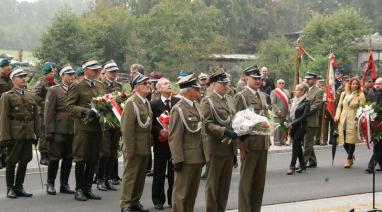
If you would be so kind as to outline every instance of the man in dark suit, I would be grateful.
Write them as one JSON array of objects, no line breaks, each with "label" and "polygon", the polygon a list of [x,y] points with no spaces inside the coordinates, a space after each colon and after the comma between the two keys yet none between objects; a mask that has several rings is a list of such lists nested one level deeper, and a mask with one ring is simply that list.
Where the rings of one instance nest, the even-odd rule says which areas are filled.
[{"label": "man in dark suit", "polygon": [[171,153],[169,148],[168,139],[168,127],[164,124],[159,123],[159,117],[167,111],[168,115],[171,109],[180,99],[176,97],[171,97],[171,91],[172,85],[170,81],[166,78],[162,78],[157,81],[156,88],[160,94],[160,98],[156,99],[157,100],[151,102],[151,106],[153,114],[153,124],[151,134],[152,132],[154,151],[154,172],[152,188],[152,200],[154,205],[157,210],[162,210],[164,209],[163,205],[166,200],[166,196],[164,190],[165,181],[166,175],[166,167],[167,169],[168,184],[167,197],[167,201],[169,205],[171,205],[172,195],[172,189],[174,180],[173,165],[171,161]]}]

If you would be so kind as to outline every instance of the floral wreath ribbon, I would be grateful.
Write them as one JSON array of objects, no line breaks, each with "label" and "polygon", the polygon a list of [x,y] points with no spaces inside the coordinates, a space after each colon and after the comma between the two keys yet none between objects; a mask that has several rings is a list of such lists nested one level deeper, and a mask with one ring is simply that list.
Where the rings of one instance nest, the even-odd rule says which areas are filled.
[{"label": "floral wreath ribbon", "polygon": [[[362,142],[366,142],[368,149],[370,149],[371,136],[371,132],[370,127],[371,123],[370,116],[373,112],[372,110],[364,109],[362,109],[362,111],[358,119],[357,126],[358,130],[357,131],[358,137]],[[362,131],[364,136],[361,135],[361,129]]]}]

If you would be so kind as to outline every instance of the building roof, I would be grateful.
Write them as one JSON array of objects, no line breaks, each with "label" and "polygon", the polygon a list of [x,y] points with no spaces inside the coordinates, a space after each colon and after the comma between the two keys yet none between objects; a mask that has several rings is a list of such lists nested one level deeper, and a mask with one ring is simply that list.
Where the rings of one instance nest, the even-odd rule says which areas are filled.
[{"label": "building roof", "polygon": [[366,50],[366,52],[369,48],[369,39],[371,39],[371,49],[375,51],[378,50],[382,51],[382,37],[378,32],[376,33],[371,35],[365,36],[364,35],[364,39],[357,44],[359,50]]},{"label": "building roof", "polygon": [[256,60],[257,58],[258,57],[254,54],[211,54],[210,57],[211,59],[220,60]]}]

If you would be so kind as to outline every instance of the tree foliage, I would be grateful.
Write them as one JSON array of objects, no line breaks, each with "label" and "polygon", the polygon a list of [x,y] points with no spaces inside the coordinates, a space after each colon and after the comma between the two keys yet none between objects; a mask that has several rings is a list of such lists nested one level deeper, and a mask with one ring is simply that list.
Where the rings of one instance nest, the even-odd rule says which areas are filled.
[{"label": "tree foliage", "polygon": [[[337,61],[340,65],[350,69],[353,62],[357,54],[356,42],[360,40],[364,35],[370,33],[369,23],[366,19],[362,18],[358,12],[352,8],[343,8],[330,15],[322,15],[316,14],[307,24],[302,33],[301,41],[306,49],[307,49],[316,57],[327,57],[329,53],[329,49],[332,48],[336,56]],[[326,67],[318,64],[322,63],[321,59],[314,61],[308,60],[308,69],[311,68],[318,72],[325,73]]]}]

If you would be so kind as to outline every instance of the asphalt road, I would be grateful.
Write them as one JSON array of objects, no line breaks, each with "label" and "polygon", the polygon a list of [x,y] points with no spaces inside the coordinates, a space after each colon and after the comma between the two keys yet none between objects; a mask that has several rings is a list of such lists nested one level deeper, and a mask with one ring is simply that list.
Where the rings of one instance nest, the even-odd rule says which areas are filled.
[{"label": "asphalt road", "polygon": [[[325,149],[316,151],[318,162],[318,168],[314,169],[308,169],[306,173],[298,174],[294,176],[287,176],[286,172],[289,166],[291,152],[269,154],[266,187],[263,204],[266,205],[282,203],[316,199],[354,194],[371,192],[372,188],[372,175],[365,174],[364,170],[367,165],[371,152],[372,151],[363,146],[357,146],[355,155],[356,157],[355,165],[350,169],[343,169],[343,163],[345,159],[345,153],[342,147],[338,148],[334,165],[331,164],[331,149]],[[55,196],[46,195],[44,190],[42,190],[40,180],[38,174],[31,174],[26,177],[25,189],[30,192],[34,193],[34,198],[21,198],[14,200],[7,199],[5,195],[6,189],[4,176],[0,176],[0,211],[31,212],[40,211],[44,212],[53,211],[63,212],[74,211],[78,212],[119,211],[119,199],[120,195],[119,191],[115,192],[95,192],[104,198],[100,201],[93,201],[81,202],[75,201],[72,195],[67,195],[59,194]],[[231,186],[231,190],[227,209],[237,209],[237,197],[239,177],[239,170],[235,169],[233,174]],[[141,202],[145,207],[154,211],[151,199],[151,187],[152,177],[147,177],[145,189]],[[205,181],[201,181],[195,208],[195,211],[204,211],[205,207],[204,195]],[[377,191],[382,191],[382,173],[377,173]],[[71,181],[71,185],[74,185],[74,178],[72,174]],[[43,174],[44,180],[46,180],[46,173]]]}]

